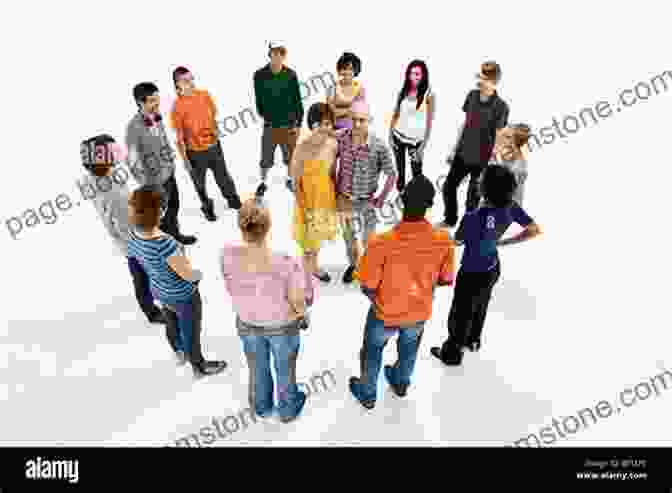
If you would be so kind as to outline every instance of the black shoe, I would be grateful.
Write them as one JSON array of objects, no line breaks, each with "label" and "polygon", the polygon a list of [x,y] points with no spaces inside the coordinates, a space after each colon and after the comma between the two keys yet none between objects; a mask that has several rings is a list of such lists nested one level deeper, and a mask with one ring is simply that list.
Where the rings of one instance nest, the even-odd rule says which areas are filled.
[{"label": "black shoe", "polygon": [[175,236],[176,241],[184,245],[191,245],[195,243],[196,243],[197,239],[195,236],[185,235],[179,234]]},{"label": "black shoe", "polygon": [[441,348],[437,347],[433,347],[429,350],[431,354],[448,366],[461,366],[463,354],[461,348],[457,348],[453,351],[448,354],[442,354]]},{"label": "black shoe", "polygon": [[479,340],[474,340],[467,344],[467,347],[469,351],[473,352],[477,352],[480,350],[481,346],[481,341]]},{"label": "black shoe", "polygon": [[328,283],[331,281],[331,278],[327,272],[316,272],[318,273],[313,273],[314,277],[323,282]]},{"label": "black shoe", "polygon": [[267,187],[266,183],[262,182],[258,187],[255,193],[256,197],[258,198],[262,198],[266,192],[268,187]]},{"label": "black shoe", "polygon": [[217,219],[217,217],[212,207],[208,208],[206,208],[202,207],[201,210],[207,220],[211,222],[215,222]]},{"label": "black shoe", "polygon": [[194,376],[199,377],[211,376],[220,373],[226,369],[228,365],[225,361],[204,361],[198,365],[194,365]]},{"label": "black shoe", "polygon": [[242,208],[242,202],[241,204],[240,198],[236,198],[229,201],[228,200],[228,205],[230,209],[236,210],[240,210],[241,206]]},{"label": "black shoe", "polygon": [[166,324],[166,319],[163,314],[160,310],[157,311],[152,313],[147,317],[149,322],[149,323],[156,324]]},{"label": "black shoe", "polygon": [[354,389],[354,385],[355,386],[360,383],[360,379],[357,377],[351,377],[349,380],[349,387],[351,392],[362,406],[368,410],[372,410],[375,406],[376,400],[363,400],[358,397],[358,395]]},{"label": "black shoe", "polygon": [[293,182],[291,178],[287,178],[286,182],[286,186],[289,191],[293,193],[295,192],[295,190]]},{"label": "black shoe", "polygon": [[393,370],[392,366],[388,365],[384,367],[384,373],[388,382],[390,386],[394,392],[398,397],[405,397],[407,394],[408,384],[396,384],[392,383],[392,381],[390,377]]},{"label": "black shoe", "polygon": [[354,271],[356,266],[350,265],[346,270],[344,273],[342,280],[343,280],[343,283],[348,284],[352,283]]}]

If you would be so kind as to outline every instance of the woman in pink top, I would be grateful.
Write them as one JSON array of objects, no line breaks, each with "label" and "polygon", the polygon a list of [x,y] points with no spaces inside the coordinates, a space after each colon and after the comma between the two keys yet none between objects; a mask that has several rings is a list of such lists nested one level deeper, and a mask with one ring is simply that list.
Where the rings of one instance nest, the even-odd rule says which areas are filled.
[{"label": "woman in pink top", "polygon": [[231,297],[238,333],[241,338],[250,373],[249,386],[249,403],[260,417],[271,416],[274,406],[274,386],[270,365],[270,355],[272,351],[277,378],[278,396],[278,412],[283,423],[291,421],[299,415],[305,403],[306,394],[298,390],[296,379],[296,365],[300,344],[299,330],[308,328],[308,310],[314,301],[317,285],[311,273],[304,270],[301,264],[289,256],[271,251],[267,241],[267,236],[271,226],[270,212],[260,199],[249,199],[242,204],[238,219],[244,244],[224,246],[220,256],[220,263],[227,290]]}]

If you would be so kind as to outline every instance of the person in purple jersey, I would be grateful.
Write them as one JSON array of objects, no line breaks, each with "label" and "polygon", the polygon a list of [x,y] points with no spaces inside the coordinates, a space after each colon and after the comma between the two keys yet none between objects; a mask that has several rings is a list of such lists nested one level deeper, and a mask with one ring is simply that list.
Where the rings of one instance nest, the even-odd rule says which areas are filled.
[{"label": "person in purple jersey", "polygon": [[[465,214],[456,233],[455,240],[465,247],[455,285],[455,290],[448,321],[449,338],[439,347],[431,347],[431,354],[446,364],[456,366],[462,363],[464,347],[477,352],[481,346],[481,336],[493,288],[500,276],[500,262],[497,247],[526,241],[541,234],[540,228],[528,214],[513,199],[517,186],[514,174],[504,166],[490,165],[485,171],[481,185],[484,201],[478,208]],[[525,229],[511,238],[500,239],[514,221]]]}]

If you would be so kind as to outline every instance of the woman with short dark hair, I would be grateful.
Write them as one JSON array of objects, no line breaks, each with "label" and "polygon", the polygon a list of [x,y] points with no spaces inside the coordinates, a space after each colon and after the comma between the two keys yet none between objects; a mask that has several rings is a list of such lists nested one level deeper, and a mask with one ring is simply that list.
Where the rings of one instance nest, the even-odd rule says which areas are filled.
[{"label": "woman with short dark hair", "polygon": [[361,82],[356,79],[361,72],[361,61],[354,53],[346,52],[341,56],[337,62],[337,74],[339,79],[335,85],[328,89],[326,102],[329,104],[335,116],[335,129],[352,128],[351,109],[353,101],[366,101],[366,92]]}]

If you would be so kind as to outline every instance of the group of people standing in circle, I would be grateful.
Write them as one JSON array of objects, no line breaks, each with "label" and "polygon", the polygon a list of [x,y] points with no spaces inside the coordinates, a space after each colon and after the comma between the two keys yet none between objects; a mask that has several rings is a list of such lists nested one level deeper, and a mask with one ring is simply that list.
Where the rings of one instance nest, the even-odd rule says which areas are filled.
[{"label": "group of people standing in circle", "polygon": [[[320,266],[318,254],[324,242],[343,234],[348,264],[342,279],[346,284],[358,280],[362,293],[371,300],[360,355],[360,375],[350,378],[350,392],[368,410],[375,406],[383,350],[390,337],[399,335],[397,364],[383,368],[394,394],[404,398],[409,387],[425,325],[431,318],[436,287],[456,286],[448,322],[449,339],[429,352],[447,365],[461,365],[464,349],[478,350],[491,292],[501,273],[497,246],[525,241],[541,233],[538,226],[522,207],[522,186],[527,174],[524,146],[531,130],[525,125],[508,125],[508,107],[494,89],[502,74],[498,63],[482,63],[477,89],[469,93],[464,103],[465,121],[456,144],[448,159],[450,170],[443,185],[444,221],[436,226],[429,223],[427,213],[435,203],[436,190],[421,168],[436,112],[436,96],[430,86],[428,66],[419,59],[410,63],[396,101],[386,141],[368,128],[371,119],[365,86],[357,79],[363,66],[355,54],[345,52],[337,62],[338,82],[323,101],[311,105],[306,116],[309,133],[299,138],[305,115],[296,72],[286,65],[287,47],[280,41],[267,44],[269,62],[253,74],[257,111],[263,119],[259,185],[253,198],[242,201],[227,167],[216,125],[217,106],[208,91],[196,88],[192,72],[180,66],[172,74],[177,97],[169,115],[178,151],[192,180],[206,220],[217,221],[214,205],[206,190],[206,171],[212,170],[220,191],[237,215],[242,241],[223,243],[218,252],[219,269],[235,315],[235,324],[249,368],[249,403],[261,418],[276,414],[286,423],[300,415],[307,397],[297,386],[296,371],[301,332],[312,327],[310,313],[318,300],[319,284],[332,281]],[[95,197],[95,206],[129,267],[138,304],[150,322],[165,324],[167,339],[180,365],[190,362],[196,376],[215,375],[228,367],[226,361],[205,359],[201,345],[203,305],[198,285],[204,274],[193,266],[185,248],[198,240],[181,232],[178,219],[179,197],[175,175],[175,156],[159,110],[159,92],[156,85],[147,81],[134,86],[133,98],[139,110],[128,123],[125,140],[128,162],[140,187],[131,192],[125,183]],[[287,187],[294,195],[292,235],[301,252],[300,259],[272,247],[268,238],[273,218],[265,198],[268,177],[278,145],[287,169]],[[116,143],[108,134],[82,141],[81,150],[88,181],[111,175],[119,161],[111,150]],[[377,212],[396,187],[404,216],[389,232],[376,233]],[[457,189],[467,175],[471,175],[467,210],[457,230]],[[514,221],[525,229],[507,240],[501,237]],[[455,259],[457,246],[465,246],[459,271]],[[406,182],[406,157],[411,167],[412,180]],[[271,371],[271,353],[276,374],[274,381]],[[387,177],[379,190],[381,175]]]}]

